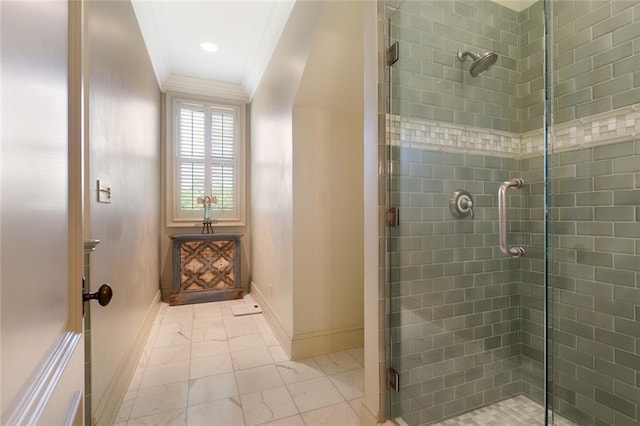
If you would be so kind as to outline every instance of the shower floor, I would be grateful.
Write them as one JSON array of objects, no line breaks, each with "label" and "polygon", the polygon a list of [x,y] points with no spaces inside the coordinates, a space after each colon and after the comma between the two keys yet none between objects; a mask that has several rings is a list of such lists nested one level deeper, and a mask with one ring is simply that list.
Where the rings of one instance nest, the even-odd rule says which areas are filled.
[{"label": "shower floor", "polygon": [[[517,396],[493,404],[435,424],[434,426],[495,426],[528,425],[526,426],[541,425],[544,423],[543,417],[544,413],[542,406],[522,395]],[[555,414],[554,419],[554,425],[559,426],[574,426],[576,424]]]},{"label": "shower floor", "polygon": [[[544,423],[543,416],[544,414],[543,407],[523,395],[519,395],[515,397],[510,398],[456,417],[437,423],[431,426],[511,426],[524,425],[528,426],[541,425]],[[576,426],[576,424],[558,415],[554,415],[554,426]],[[403,422],[398,422],[400,424],[406,424]]]}]

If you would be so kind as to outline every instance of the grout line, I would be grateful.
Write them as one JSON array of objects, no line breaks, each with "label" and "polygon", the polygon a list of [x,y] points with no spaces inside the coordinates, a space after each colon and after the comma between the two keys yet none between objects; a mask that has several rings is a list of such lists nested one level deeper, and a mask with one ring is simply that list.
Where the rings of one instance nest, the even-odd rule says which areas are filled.
[{"label": "grout line", "polygon": [[[244,394],[258,393],[262,394],[272,389],[284,387],[297,413],[285,417],[299,416],[302,418],[303,413],[298,406],[290,389],[290,385],[312,380],[325,379],[340,398],[341,402],[327,406],[305,411],[304,413],[326,408],[336,405],[346,403],[349,410],[355,412],[350,403],[340,391],[328,374],[317,360],[319,356],[307,358],[313,361],[315,367],[321,375],[313,378],[291,383],[286,382],[278,365],[288,360],[276,362],[270,348],[277,347],[282,350],[281,344],[268,346],[266,336],[273,336],[273,332],[266,328],[264,323],[257,315],[253,317],[250,323],[255,327],[257,333],[241,334],[233,338],[259,334],[261,342],[267,352],[270,362],[266,364],[243,368],[237,368],[233,361],[231,349],[229,343],[228,328],[236,329],[235,323],[245,324],[249,323],[244,316],[238,317],[231,316],[230,305],[222,305],[217,309],[221,316],[213,315],[216,319],[211,321],[210,327],[222,326],[224,331],[226,352],[210,356],[224,355],[228,356],[231,362],[233,378],[235,386],[235,394],[221,399],[215,399],[209,403],[227,400],[236,400],[240,403],[244,424],[247,420],[245,411],[242,407],[242,394],[239,385],[237,373],[250,368],[269,367],[275,368],[279,378],[283,383]],[[189,309],[183,306],[171,311],[169,307],[163,306],[159,311],[154,324],[154,329],[150,334],[146,343],[147,355],[146,364],[142,367],[138,368],[137,373],[141,375],[129,412],[123,422],[132,420],[131,415],[138,398],[142,382],[147,372],[152,352],[159,349],[168,349],[179,345],[174,344],[156,348],[155,345],[164,325],[172,328],[172,324],[179,324],[179,330],[190,329],[190,339],[188,353],[188,365],[186,381],[186,402],[184,415],[188,423],[191,395],[191,377],[194,349],[194,344],[207,341],[194,342],[194,323],[196,319],[196,310],[193,306]],[[356,370],[363,367],[359,360],[347,350],[337,352],[339,359],[347,358],[348,368],[343,367],[331,357],[327,357],[333,366],[330,370],[337,369],[334,375]],[[351,364],[360,366],[352,369]],[[206,313],[206,308],[202,307],[201,311]],[[270,421],[281,420],[281,418],[267,420]],[[245,330],[252,327],[244,326]],[[244,318],[236,321],[235,318]],[[160,413],[147,415],[156,415]]]}]

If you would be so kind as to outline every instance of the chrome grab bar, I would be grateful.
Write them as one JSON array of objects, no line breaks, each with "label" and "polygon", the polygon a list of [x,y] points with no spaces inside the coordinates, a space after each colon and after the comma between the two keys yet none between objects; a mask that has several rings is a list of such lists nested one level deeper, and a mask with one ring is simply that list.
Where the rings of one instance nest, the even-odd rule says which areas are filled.
[{"label": "chrome grab bar", "polygon": [[507,238],[507,218],[506,195],[507,189],[511,188],[518,189],[524,185],[524,180],[517,178],[502,183],[499,188],[498,193],[499,228],[499,246],[503,254],[514,257],[521,257],[525,252],[524,248],[520,247],[508,247]]}]

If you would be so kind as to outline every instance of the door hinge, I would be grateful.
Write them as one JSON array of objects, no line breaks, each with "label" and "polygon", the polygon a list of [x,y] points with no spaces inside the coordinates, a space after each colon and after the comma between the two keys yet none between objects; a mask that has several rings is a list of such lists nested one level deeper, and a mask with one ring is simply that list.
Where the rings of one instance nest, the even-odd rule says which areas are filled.
[{"label": "door hinge", "polygon": [[395,207],[389,207],[387,211],[387,225],[391,227],[394,227],[399,226],[399,208]]},{"label": "door hinge", "polygon": [[387,380],[388,384],[391,388],[397,392],[399,392],[399,388],[400,384],[399,380],[399,373],[392,368],[388,368]]},{"label": "door hinge", "polygon": [[397,41],[396,41],[387,48],[387,65],[390,66],[394,65],[399,59],[399,45]]}]

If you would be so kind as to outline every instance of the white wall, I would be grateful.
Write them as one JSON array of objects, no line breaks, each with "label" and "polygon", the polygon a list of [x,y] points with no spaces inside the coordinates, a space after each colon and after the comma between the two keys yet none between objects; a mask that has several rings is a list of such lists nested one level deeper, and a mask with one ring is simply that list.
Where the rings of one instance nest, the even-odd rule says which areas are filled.
[{"label": "white wall", "polygon": [[318,15],[322,6],[320,2],[297,2],[292,12],[252,102],[249,115],[251,122],[250,138],[251,142],[249,166],[251,171],[251,203],[250,220],[252,228],[251,254],[252,262],[252,291],[265,309],[265,315],[286,350],[290,352],[293,333],[293,182],[292,107],[297,89],[302,76]]},{"label": "white wall", "polygon": [[297,2],[252,105],[252,263],[254,291],[266,309],[266,315],[291,357],[296,358],[362,345],[363,335],[362,126],[362,2]]},{"label": "white wall", "polygon": [[363,342],[363,177],[362,173],[363,144],[362,104],[363,67],[362,2],[329,2],[324,6],[294,105],[293,126],[294,178],[293,182],[294,210],[294,358],[349,347],[361,346]]},{"label": "white wall", "polygon": [[363,342],[363,280],[362,185],[362,114],[357,112],[306,108],[294,108],[294,249],[294,358],[345,348],[361,346]]},{"label": "white wall", "polygon": [[[96,238],[102,241],[91,257],[91,274],[92,292],[104,282],[110,283],[114,293],[111,303],[104,308],[95,303],[91,309],[93,406],[99,424],[110,424],[139,357],[140,342],[144,343],[148,335],[149,317],[153,321],[154,306],[158,306],[159,271],[160,143],[160,93],[130,2],[95,1],[87,3],[88,83],[88,174],[89,204],[87,214],[88,231],[84,238]],[[95,183],[98,178],[106,180],[111,185],[112,203],[108,204],[97,203]]]}]

